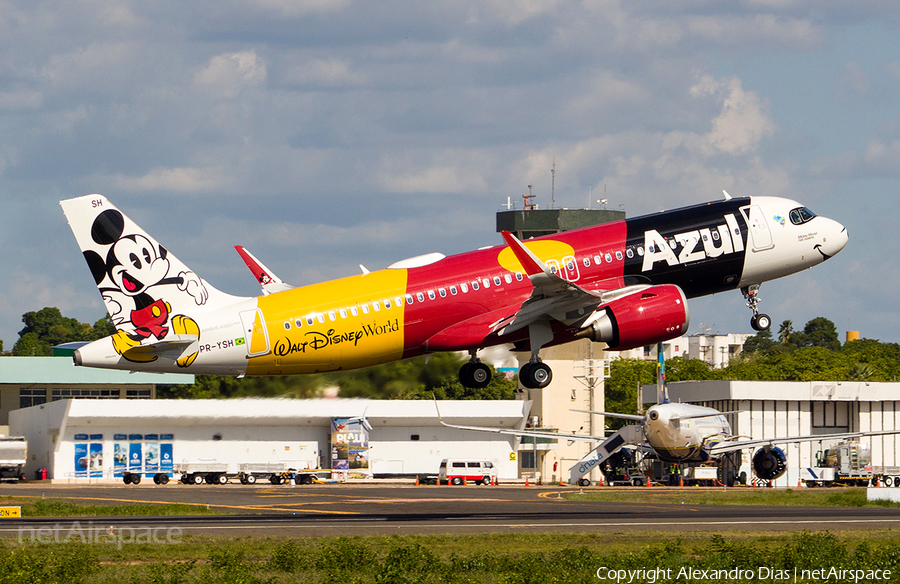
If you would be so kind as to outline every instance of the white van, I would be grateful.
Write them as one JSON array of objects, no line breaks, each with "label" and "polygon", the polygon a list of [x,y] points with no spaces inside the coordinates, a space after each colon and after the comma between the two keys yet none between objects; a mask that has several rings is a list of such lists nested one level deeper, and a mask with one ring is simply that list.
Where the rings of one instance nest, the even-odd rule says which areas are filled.
[{"label": "white van", "polygon": [[488,460],[460,459],[445,459],[440,462],[439,479],[440,484],[448,483],[454,485],[459,485],[465,482],[472,482],[483,485],[490,485],[497,482],[497,471],[493,462]]}]

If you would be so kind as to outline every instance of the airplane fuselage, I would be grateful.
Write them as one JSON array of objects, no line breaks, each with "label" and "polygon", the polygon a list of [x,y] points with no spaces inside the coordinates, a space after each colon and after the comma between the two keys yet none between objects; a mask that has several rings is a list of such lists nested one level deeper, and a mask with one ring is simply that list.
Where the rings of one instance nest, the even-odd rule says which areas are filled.
[{"label": "airplane fuselage", "polygon": [[[528,327],[505,335],[501,326],[532,296],[534,286],[510,246],[500,245],[448,257],[436,253],[404,261],[382,270],[286,290],[254,298],[231,297],[211,289],[218,302],[191,306],[190,317],[196,324],[196,342],[190,348],[196,354],[187,362],[167,355],[135,365],[108,342],[97,341],[80,349],[75,362],[100,367],[232,375],[281,375],[354,369],[440,351],[463,351],[509,342],[528,348]],[[599,295],[631,286],[677,285],[688,298],[742,288],[806,269],[839,252],[848,239],[843,227],[830,219],[814,216],[797,202],[768,196],[719,201],[546,236],[524,242],[555,274],[585,290]],[[662,331],[651,342],[682,335],[687,329],[686,306],[678,319],[656,324]],[[554,338],[543,346],[572,341],[576,332],[565,319],[552,323]],[[650,342],[641,336],[637,347]],[[615,349],[633,348],[619,344]]]},{"label": "airplane fuselage", "polygon": [[667,403],[653,406],[648,410],[644,426],[644,432],[647,442],[662,460],[670,462],[706,462],[710,460],[709,448],[720,441],[727,440],[732,437],[731,427],[724,415],[712,408],[687,404]]}]

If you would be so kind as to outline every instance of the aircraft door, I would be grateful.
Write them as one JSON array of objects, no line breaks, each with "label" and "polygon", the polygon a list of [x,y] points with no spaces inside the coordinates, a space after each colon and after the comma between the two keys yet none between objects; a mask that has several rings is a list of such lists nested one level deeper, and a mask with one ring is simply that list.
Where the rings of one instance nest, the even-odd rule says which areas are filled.
[{"label": "aircraft door", "polygon": [[240,313],[248,354],[248,357],[260,356],[269,353],[269,342],[264,318],[261,309],[258,308],[254,310],[246,311]]},{"label": "aircraft door", "polygon": [[772,236],[762,210],[758,205],[750,205],[752,206],[740,208],[748,224],[753,246],[753,251],[763,251],[774,247]]}]

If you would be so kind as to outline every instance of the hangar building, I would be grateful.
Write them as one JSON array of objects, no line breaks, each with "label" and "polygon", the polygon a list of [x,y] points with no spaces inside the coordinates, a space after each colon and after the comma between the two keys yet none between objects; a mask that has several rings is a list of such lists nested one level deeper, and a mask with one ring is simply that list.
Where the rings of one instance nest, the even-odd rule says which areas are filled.
[{"label": "hangar building", "polygon": [[[734,435],[758,439],[900,429],[900,383],[884,382],[774,382],[752,381],[687,381],[668,384],[669,400],[712,407],[724,412],[740,411],[727,416]],[[832,447],[837,441],[832,439],[779,446],[787,457],[787,473],[775,481],[775,486],[797,486],[801,468],[816,466],[816,452]],[[872,464],[876,466],[900,466],[900,434],[863,438],[859,440],[871,444]],[[645,403],[656,403],[656,385],[642,387],[642,398]],[[741,470],[751,476],[750,458],[753,453],[748,449],[743,452]]]},{"label": "hangar building", "polygon": [[[10,413],[10,433],[27,437],[30,457],[24,472],[33,477],[37,469],[48,468],[48,479],[79,481],[111,480],[126,471],[147,473],[171,472],[173,463],[213,460],[230,464],[229,471],[236,472],[240,463],[285,463],[294,468],[332,468],[333,461],[343,456],[334,437],[334,427],[347,425],[349,418],[365,416],[372,428],[367,437],[348,452],[354,461],[348,468],[375,475],[437,474],[442,458],[474,458],[494,461],[500,480],[517,478],[517,438],[494,434],[468,432],[440,426],[435,403],[427,400],[288,399],[245,399],[221,400],[158,400],[144,401],[114,400],[103,401],[72,399],[31,406]],[[531,407],[531,401],[511,400],[507,401],[439,401],[442,419],[453,424],[523,428]]]}]

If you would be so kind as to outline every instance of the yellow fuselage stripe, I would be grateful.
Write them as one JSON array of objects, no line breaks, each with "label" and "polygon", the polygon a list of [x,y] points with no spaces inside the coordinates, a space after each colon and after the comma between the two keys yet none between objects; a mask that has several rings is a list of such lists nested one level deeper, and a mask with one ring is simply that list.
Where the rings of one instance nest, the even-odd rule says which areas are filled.
[{"label": "yellow fuselage stripe", "polygon": [[[269,353],[248,359],[247,375],[301,374],[364,367],[400,359],[404,351],[405,296],[407,285],[407,269],[389,269],[288,290],[258,298],[258,306],[262,312],[268,337]],[[250,346],[257,346],[260,340],[254,333]]]}]

